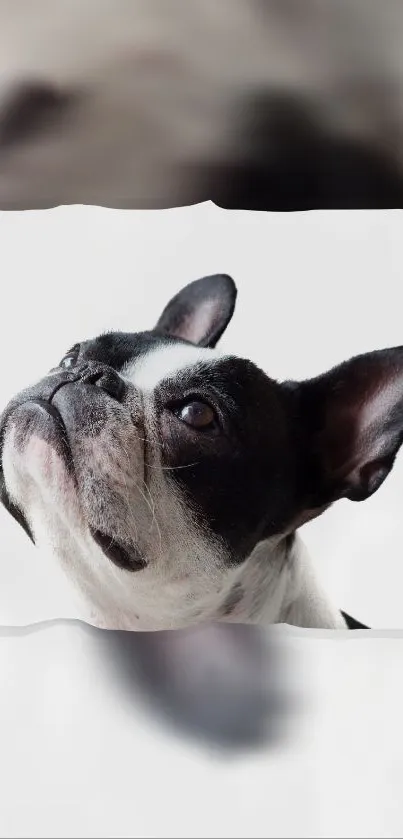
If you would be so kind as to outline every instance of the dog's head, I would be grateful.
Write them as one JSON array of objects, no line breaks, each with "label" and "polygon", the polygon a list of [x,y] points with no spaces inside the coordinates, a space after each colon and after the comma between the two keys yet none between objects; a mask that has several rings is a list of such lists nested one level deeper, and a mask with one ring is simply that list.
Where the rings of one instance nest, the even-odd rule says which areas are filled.
[{"label": "dog's head", "polygon": [[273,381],[248,360],[218,353],[215,346],[232,317],[237,292],[231,278],[220,274],[191,283],[169,302],[153,331],[133,334],[110,333],[74,346],[41,382],[14,397],[1,418],[1,490],[3,503],[38,545],[51,550],[87,599],[99,625],[145,629],[172,628],[223,615],[236,605],[235,575],[264,539],[274,547],[267,562],[283,561],[291,532],[342,496],[361,501],[378,488],[390,470],[403,437],[403,349],[386,350],[355,358],[321,377],[301,383]]}]

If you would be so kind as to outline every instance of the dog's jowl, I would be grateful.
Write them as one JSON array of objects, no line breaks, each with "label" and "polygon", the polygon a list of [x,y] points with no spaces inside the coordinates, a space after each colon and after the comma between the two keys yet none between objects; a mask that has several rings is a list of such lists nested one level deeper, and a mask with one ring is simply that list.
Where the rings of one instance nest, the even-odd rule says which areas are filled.
[{"label": "dog's jowl", "polygon": [[403,436],[403,348],[398,348],[361,355],[315,379],[299,383],[274,381],[247,359],[218,353],[217,343],[233,315],[236,298],[234,281],[222,274],[192,282],[170,301],[153,330],[137,334],[109,333],[74,346],[40,382],[18,394],[1,415],[1,455],[0,485],[2,502],[40,548],[50,550],[74,586],[87,619],[98,626],[138,630],[172,629],[215,620],[262,623],[286,622],[304,627],[341,628],[361,626],[340,612],[323,593],[296,529],[342,497],[362,501],[376,491],[391,469]]}]

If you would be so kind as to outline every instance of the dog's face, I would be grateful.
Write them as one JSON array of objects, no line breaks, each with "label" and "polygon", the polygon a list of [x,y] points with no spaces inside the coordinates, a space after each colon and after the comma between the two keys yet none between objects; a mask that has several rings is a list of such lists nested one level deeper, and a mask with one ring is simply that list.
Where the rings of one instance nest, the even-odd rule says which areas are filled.
[{"label": "dog's face", "polygon": [[234,582],[256,547],[266,539],[272,549],[267,563],[283,563],[290,533],[301,523],[318,514],[340,496],[362,499],[377,489],[391,467],[402,436],[402,349],[363,356],[312,382],[278,384],[247,360],[219,354],[214,347],[235,310],[236,289],[231,278],[220,274],[190,284],[169,303],[153,331],[135,334],[110,333],[75,346],[43,380],[16,396],[4,411],[0,424],[2,501],[38,545],[51,551],[90,604],[91,613],[99,625],[139,629],[174,628],[224,615],[236,593]]},{"label": "dog's face", "polygon": [[[264,534],[268,510],[274,522],[284,524],[284,501],[270,489],[290,481],[287,454],[289,446],[282,407],[274,383],[248,361],[220,356],[213,347],[232,315],[236,291],[230,278],[221,275],[191,285],[169,304],[154,331],[137,334],[107,334],[74,347],[42,381],[17,396],[5,412],[2,461],[6,502],[26,526],[36,544],[50,548],[106,620],[117,620],[144,628],[162,628],[189,622],[218,607],[232,570],[241,564]],[[256,406],[269,421],[259,422]]]}]

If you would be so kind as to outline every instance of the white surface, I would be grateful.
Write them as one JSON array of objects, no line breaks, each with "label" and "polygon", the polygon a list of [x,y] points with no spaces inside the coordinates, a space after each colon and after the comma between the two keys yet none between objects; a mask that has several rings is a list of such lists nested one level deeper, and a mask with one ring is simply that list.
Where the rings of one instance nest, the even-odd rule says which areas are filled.
[{"label": "white surface", "polygon": [[403,693],[401,640],[372,640],[329,641],[298,639],[288,641],[296,674],[306,687],[305,706],[295,713],[288,741],[276,749],[267,748],[259,755],[223,759],[156,728],[151,719],[139,713],[136,701],[120,695],[106,662],[104,633],[73,624],[38,630],[22,636],[1,638],[0,741],[3,755],[0,764],[0,833],[1,837],[346,837],[401,837],[403,826],[401,791],[403,780],[403,735],[400,722]]},{"label": "white surface", "polygon": [[[403,828],[402,638],[325,638],[294,632],[287,636],[294,690],[304,689],[304,703],[294,711],[289,740],[275,750],[268,747],[259,755],[226,762],[158,728],[122,690],[107,664],[105,634],[71,622],[28,630],[2,630],[0,637],[0,836],[78,836],[312,836],[401,837]],[[44,213],[0,215],[0,246],[3,282],[2,324],[0,347],[2,362],[1,402],[49,368],[75,340],[111,328],[134,330],[152,325],[170,294],[192,278],[215,271],[231,272],[239,285],[238,311],[225,339],[225,347],[248,355],[276,377],[312,375],[356,352],[401,343],[402,213],[322,213],[281,216],[221,212],[209,204],[190,209],[146,214],[71,207]],[[305,529],[305,538],[339,605],[376,627],[403,627],[400,504],[403,481],[401,459],[387,483],[370,501],[360,505],[344,503]],[[18,527],[1,512],[0,623],[16,624],[74,613],[63,579],[40,558]]]}]

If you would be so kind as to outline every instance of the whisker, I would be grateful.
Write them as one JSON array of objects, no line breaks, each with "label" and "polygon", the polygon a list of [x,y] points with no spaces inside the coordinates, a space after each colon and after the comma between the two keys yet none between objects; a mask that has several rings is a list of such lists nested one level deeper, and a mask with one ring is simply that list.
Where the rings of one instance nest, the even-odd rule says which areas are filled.
[{"label": "whisker", "polygon": [[150,530],[154,521],[158,533],[160,546],[160,556],[162,556],[162,535],[159,523],[156,515],[155,508],[155,503],[152,497],[151,491],[143,478],[142,483],[148,494],[152,504],[153,510],[153,519],[150,528]]},{"label": "whisker", "polygon": [[[134,527],[136,540],[138,541],[138,532],[137,523],[133,512],[131,506],[130,501],[129,490],[127,482],[123,474],[122,476],[126,491],[126,495],[125,500],[127,508],[129,514],[129,518],[130,518]],[[129,456],[123,445],[121,444],[123,451],[126,456],[129,466],[130,462]]]},{"label": "whisker", "polygon": [[199,462],[195,462],[183,465],[171,467],[159,466],[152,465],[146,462],[145,463],[145,464],[148,468],[153,469],[159,471],[169,471],[167,472],[190,468],[190,467],[199,465]]},{"label": "whisker", "polygon": [[[152,469],[166,471],[171,471],[185,469],[199,464],[199,462],[195,462],[179,466],[170,467],[158,466],[153,465],[148,463],[144,461],[146,467]],[[148,444],[149,441],[144,437],[136,434],[136,439],[141,442]]]},{"label": "whisker", "polygon": [[[134,485],[138,491],[148,507],[152,516],[151,528],[154,522],[158,533],[160,545],[160,555],[162,555],[162,536],[160,527],[156,516],[155,509],[155,504],[150,491],[147,485],[143,479],[142,482],[149,495],[150,501],[147,498],[141,488],[135,480]],[[129,455],[122,443],[120,443],[123,451],[126,456],[129,467],[130,465],[130,460]],[[134,514],[132,514],[129,501],[129,495],[127,495],[127,500],[130,511],[134,521]],[[136,527],[136,535],[137,533],[137,525]]]}]

